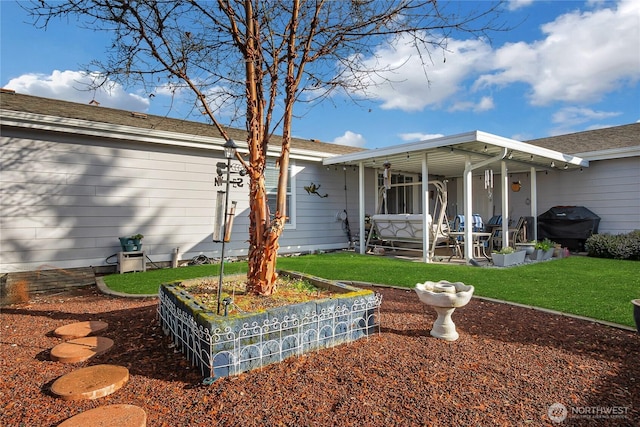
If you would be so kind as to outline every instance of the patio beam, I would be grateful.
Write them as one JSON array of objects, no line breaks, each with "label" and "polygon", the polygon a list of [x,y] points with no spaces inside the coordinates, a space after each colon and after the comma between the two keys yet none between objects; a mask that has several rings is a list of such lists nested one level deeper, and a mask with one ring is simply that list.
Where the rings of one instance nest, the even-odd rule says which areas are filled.
[{"label": "patio beam", "polygon": [[502,199],[502,246],[503,248],[509,245],[509,223],[510,219],[509,214],[509,203],[508,199],[509,195],[509,181],[507,165],[504,159],[501,163],[501,177],[502,181],[501,185]]},{"label": "patio beam", "polygon": [[[428,218],[430,210],[429,203],[429,191],[428,187],[429,183],[428,174],[428,156],[427,152],[423,152],[422,161],[422,180],[423,218],[422,220],[423,224],[423,261],[427,263],[431,262],[430,239],[430,234],[432,226],[429,223]],[[435,213],[431,224],[435,221]]]},{"label": "patio beam", "polygon": [[359,167],[358,172],[358,185],[359,191],[358,195],[359,211],[359,246],[360,254],[366,254],[366,249],[365,244],[367,236],[366,237],[365,214],[365,186],[364,182],[365,174],[365,168],[364,164],[361,160],[358,164]]},{"label": "patio beam", "polygon": [[530,199],[530,214],[533,218],[533,240],[538,240],[537,233],[537,181],[536,168],[531,166],[530,175],[530,186],[531,190]]}]

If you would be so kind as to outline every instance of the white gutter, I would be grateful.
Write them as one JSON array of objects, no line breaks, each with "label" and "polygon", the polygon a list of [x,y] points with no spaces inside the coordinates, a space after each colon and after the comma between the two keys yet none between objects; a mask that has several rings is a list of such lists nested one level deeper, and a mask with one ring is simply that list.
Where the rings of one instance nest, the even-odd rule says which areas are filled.
[{"label": "white gutter", "polygon": [[[8,110],[0,110],[0,117],[2,117],[2,126],[6,126],[45,131],[89,136],[154,144],[166,145],[223,152],[224,139],[218,137],[212,137],[151,129],[78,119],[67,118]],[[331,155],[325,153],[302,149],[290,148],[290,158],[316,162],[320,162]],[[249,151],[245,141],[235,141],[239,146],[239,151],[245,153]],[[268,150],[267,155],[275,157],[279,156],[281,149]]]},{"label": "white gutter", "polygon": [[579,156],[590,161],[604,160],[624,158],[640,156],[640,146],[633,146],[629,147],[617,148],[610,149],[587,152],[579,153],[575,154]]},{"label": "white gutter", "polygon": [[374,158],[386,157],[413,152],[445,147],[452,145],[477,142],[489,144],[496,146],[545,158],[559,162],[566,163],[578,166],[589,167],[589,162],[577,156],[563,153],[556,151],[540,147],[527,143],[503,137],[480,131],[474,131],[465,133],[422,141],[396,145],[389,147],[364,151],[332,157],[324,160],[324,165],[364,161]]}]

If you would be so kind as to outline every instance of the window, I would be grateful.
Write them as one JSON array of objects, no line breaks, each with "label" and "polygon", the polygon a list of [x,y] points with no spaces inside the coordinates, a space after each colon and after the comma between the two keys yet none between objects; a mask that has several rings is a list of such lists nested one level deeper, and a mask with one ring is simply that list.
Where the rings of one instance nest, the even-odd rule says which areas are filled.
[{"label": "window", "polygon": [[[276,209],[276,202],[278,181],[279,171],[276,165],[275,159],[268,159],[267,162],[265,172],[265,184],[268,202],[271,218],[274,217]],[[287,218],[285,224],[285,228],[295,228],[295,199],[291,189],[295,187],[295,175],[291,173],[295,166],[294,162],[290,160],[288,171],[288,178],[286,196],[286,212]]]},{"label": "window", "polygon": [[[414,213],[413,183],[414,181],[413,177],[399,174],[391,174],[391,188],[387,192],[387,198],[388,204],[387,209],[389,214],[408,213]],[[383,174],[378,174],[378,184],[380,189],[384,185],[383,180]],[[382,203],[380,206],[384,206]]]}]

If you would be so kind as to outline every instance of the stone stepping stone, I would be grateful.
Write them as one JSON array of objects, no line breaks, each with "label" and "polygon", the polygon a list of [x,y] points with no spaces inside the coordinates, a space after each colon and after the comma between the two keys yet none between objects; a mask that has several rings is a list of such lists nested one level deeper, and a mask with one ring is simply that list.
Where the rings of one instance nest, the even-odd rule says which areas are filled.
[{"label": "stone stepping stone", "polygon": [[64,339],[72,339],[85,337],[107,329],[108,325],[106,322],[100,321],[86,321],[82,322],[79,322],[62,326],[54,330],[54,335]]},{"label": "stone stepping stone", "polygon": [[75,363],[85,361],[92,357],[107,351],[114,345],[114,341],[105,337],[85,337],[64,342],[57,345],[51,350],[50,354],[51,360],[66,363]]},{"label": "stone stepping stone", "polygon": [[147,416],[145,411],[138,406],[126,404],[111,405],[103,406],[83,412],[68,419],[57,426],[60,427],[84,427],[88,426],[103,427],[145,427]]},{"label": "stone stepping stone", "polygon": [[120,366],[103,364],[82,368],[64,375],[56,380],[51,387],[51,392],[64,400],[80,400],[84,399],[91,400],[106,396],[113,393],[122,387],[129,380],[129,372],[127,368]]}]

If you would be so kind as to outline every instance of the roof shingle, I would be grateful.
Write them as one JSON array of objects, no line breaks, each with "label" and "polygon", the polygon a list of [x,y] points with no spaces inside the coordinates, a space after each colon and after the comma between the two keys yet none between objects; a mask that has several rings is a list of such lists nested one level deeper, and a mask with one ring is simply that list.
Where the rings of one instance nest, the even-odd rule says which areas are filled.
[{"label": "roof shingle", "polygon": [[[116,109],[98,106],[20,94],[1,92],[0,97],[0,108],[9,110],[46,115],[128,126],[146,129],[160,130],[185,134],[222,138],[215,126],[209,124]],[[346,154],[364,150],[360,148],[297,138],[292,138],[292,148],[338,155]],[[238,141],[246,141],[247,135],[246,130],[227,128],[229,137]],[[279,138],[274,138],[274,142],[280,144]]]},{"label": "roof shingle", "polygon": [[585,153],[611,149],[615,149],[640,146],[640,123],[634,123],[625,125],[617,126],[550,137],[531,140],[525,142],[538,146],[569,154]]}]

